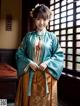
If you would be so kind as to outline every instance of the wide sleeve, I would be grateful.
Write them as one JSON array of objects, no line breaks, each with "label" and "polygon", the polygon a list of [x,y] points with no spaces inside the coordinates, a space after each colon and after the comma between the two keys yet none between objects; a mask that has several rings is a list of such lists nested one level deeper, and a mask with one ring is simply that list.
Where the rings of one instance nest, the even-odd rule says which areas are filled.
[{"label": "wide sleeve", "polygon": [[28,37],[27,36],[29,35],[26,35],[23,39],[20,46],[19,47],[16,53],[16,60],[17,68],[17,72],[18,76],[20,76],[25,73],[28,69],[29,67],[29,63],[32,62],[27,56],[25,52],[26,48],[26,44]]},{"label": "wide sleeve", "polygon": [[60,46],[57,38],[55,34],[52,33],[53,38],[52,39],[52,49],[51,58],[46,61],[45,60],[45,64],[47,64],[47,67],[49,72],[55,79],[59,79],[60,76],[63,69],[64,63],[64,54]]}]

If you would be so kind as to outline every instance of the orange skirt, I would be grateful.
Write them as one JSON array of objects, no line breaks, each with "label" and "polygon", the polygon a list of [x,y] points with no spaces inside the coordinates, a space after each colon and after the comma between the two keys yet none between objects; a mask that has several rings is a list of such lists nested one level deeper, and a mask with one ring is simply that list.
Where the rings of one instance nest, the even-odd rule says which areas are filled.
[{"label": "orange skirt", "polygon": [[[39,83],[38,85],[42,85],[41,86],[41,90],[40,92],[40,87],[38,86],[38,87],[36,86],[37,84],[36,80],[35,82],[36,77],[34,76],[32,85],[32,89],[31,94],[32,94],[31,96],[27,96],[27,90],[28,86],[29,76],[26,72],[19,80],[17,91],[15,102],[15,106],[58,106],[57,103],[57,80],[56,80],[48,73],[46,73],[47,83],[48,81],[49,94],[45,94],[45,80],[40,81],[37,83]],[[38,74],[39,76],[39,73]],[[37,94],[39,95],[36,95]]]}]

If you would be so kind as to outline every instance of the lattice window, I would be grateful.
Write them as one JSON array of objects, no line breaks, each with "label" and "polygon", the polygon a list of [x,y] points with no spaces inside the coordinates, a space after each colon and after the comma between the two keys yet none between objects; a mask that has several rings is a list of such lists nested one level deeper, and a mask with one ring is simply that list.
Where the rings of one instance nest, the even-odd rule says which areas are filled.
[{"label": "lattice window", "polygon": [[56,32],[55,33],[57,36],[60,42],[60,44],[63,50],[65,55],[65,59],[64,61],[65,65],[64,68],[66,68],[70,70],[77,70],[75,71],[80,72],[80,0],[61,0],[63,1],[59,0],[50,0],[50,9],[52,10],[52,14],[53,14],[50,20],[50,22],[49,27],[50,31]]}]

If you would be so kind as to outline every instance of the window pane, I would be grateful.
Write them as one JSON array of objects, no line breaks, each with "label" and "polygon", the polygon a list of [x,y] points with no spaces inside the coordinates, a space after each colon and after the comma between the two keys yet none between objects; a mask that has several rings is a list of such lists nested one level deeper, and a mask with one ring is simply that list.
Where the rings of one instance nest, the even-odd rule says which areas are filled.
[{"label": "window pane", "polygon": [[73,26],[73,22],[68,22],[68,27],[72,27]]},{"label": "window pane", "polygon": [[50,0],[50,4],[53,4],[54,2],[54,0]]},{"label": "window pane", "polygon": [[73,0],[68,0],[65,2],[69,3],[73,2]]},{"label": "window pane", "polygon": [[80,49],[76,49],[76,54],[80,55]]},{"label": "window pane", "polygon": [[71,48],[66,49],[68,50],[68,54],[73,54],[73,49]]},{"label": "window pane", "polygon": [[53,20],[54,18],[54,11],[52,11],[52,14],[50,20]]},{"label": "window pane", "polygon": [[50,10],[53,10],[54,9],[54,5],[51,5],[50,8]]},{"label": "window pane", "polygon": [[61,36],[61,40],[66,40],[66,36]]},{"label": "window pane", "polygon": [[59,29],[59,25],[55,25],[55,29]]},{"label": "window pane", "polygon": [[76,28],[76,32],[80,32],[80,28]]},{"label": "window pane", "polygon": [[53,26],[50,26],[50,30],[53,30]]},{"label": "window pane", "polygon": [[55,24],[58,24],[59,23],[59,19],[57,19],[56,21],[55,19]]},{"label": "window pane", "polygon": [[76,56],[76,62],[79,62],[80,64],[80,56]]},{"label": "window pane", "polygon": [[55,31],[55,34],[58,35],[59,35],[59,31]]},{"label": "window pane", "polygon": [[60,5],[60,3],[56,3],[55,6],[55,8],[58,8]]},{"label": "window pane", "polygon": [[77,14],[76,17],[76,19],[80,19],[80,14]]},{"label": "window pane", "polygon": [[77,20],[76,23],[76,25],[80,25],[80,20]]},{"label": "window pane", "polygon": [[67,58],[68,60],[72,61],[73,59],[72,55],[68,55]]},{"label": "window pane", "polygon": [[64,0],[61,2],[61,6],[66,5],[66,1]]},{"label": "window pane", "polygon": [[61,30],[61,35],[64,34],[66,34],[66,30]]},{"label": "window pane", "polygon": [[63,6],[61,9],[61,11],[66,11],[66,6]]},{"label": "window pane", "polygon": [[70,34],[73,33],[73,29],[68,29],[68,32],[66,33]]},{"label": "window pane", "polygon": [[56,16],[55,14],[55,19],[59,18],[59,14],[57,14]]},{"label": "window pane", "polygon": [[72,47],[73,43],[74,42],[70,41],[68,43],[68,47]]},{"label": "window pane", "polygon": [[68,69],[72,69],[72,62],[68,62],[68,66],[67,67]]},{"label": "window pane", "polygon": [[73,8],[73,4],[71,3],[72,4],[68,4],[68,9],[69,9]]},{"label": "window pane", "polygon": [[61,28],[65,28],[66,27],[66,23],[62,23],[64,24],[61,24]]},{"label": "window pane", "polygon": [[64,23],[62,22],[66,22],[66,16],[65,18],[61,18],[61,22]]},{"label": "window pane", "polygon": [[78,0],[76,3],[77,6],[80,6],[80,1]]},{"label": "window pane", "polygon": [[68,16],[67,20],[69,21],[73,20],[73,16]]},{"label": "window pane", "polygon": [[55,0],[55,2],[58,2],[60,0]]},{"label": "window pane", "polygon": [[55,11],[55,15],[56,14],[60,12],[60,9],[56,9]]},{"label": "window pane", "polygon": [[[64,59],[66,59],[66,53],[64,56]],[[67,61],[66,62],[67,64]]]},{"label": "window pane", "polygon": [[80,72],[80,64],[76,63],[76,70]]},{"label": "window pane", "polygon": [[66,12],[62,12],[61,15],[61,17],[65,17],[66,16]]},{"label": "window pane", "polygon": [[63,52],[66,53],[66,49],[64,48],[62,48]]},{"label": "window pane", "polygon": [[76,11],[77,13],[80,12],[80,7],[77,7]]},{"label": "window pane", "polygon": [[66,47],[66,42],[61,42],[61,47]]},{"label": "window pane", "polygon": [[76,47],[80,47],[80,41],[77,41],[76,43]]},{"label": "window pane", "polygon": [[67,15],[69,15],[73,14],[73,10],[68,10]]},{"label": "window pane", "polygon": [[68,40],[73,40],[73,35],[68,35]]},{"label": "window pane", "polygon": [[50,25],[53,25],[53,21],[54,20],[50,21]]},{"label": "window pane", "polygon": [[76,37],[77,40],[80,40],[80,34],[77,34]]}]

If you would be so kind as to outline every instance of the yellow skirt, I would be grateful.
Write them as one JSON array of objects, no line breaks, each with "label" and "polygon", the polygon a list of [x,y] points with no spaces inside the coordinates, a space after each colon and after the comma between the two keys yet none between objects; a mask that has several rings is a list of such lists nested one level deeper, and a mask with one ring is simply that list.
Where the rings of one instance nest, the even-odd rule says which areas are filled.
[{"label": "yellow skirt", "polygon": [[[26,94],[28,86],[29,76],[27,73],[22,76],[19,80],[17,91],[15,102],[15,106],[58,106],[57,103],[57,80],[54,79],[50,74],[46,72],[46,76],[48,84],[49,90],[49,94],[46,95],[45,92],[45,86],[44,88],[45,84],[45,81],[43,80],[39,81],[39,79],[37,83],[36,79],[35,81],[37,73],[35,76],[34,76],[32,85],[32,89],[31,93],[32,95],[31,96],[27,96],[27,92]],[[36,86],[39,82],[42,88],[42,90],[41,92],[37,86]],[[35,95],[38,94],[40,95]]]}]

